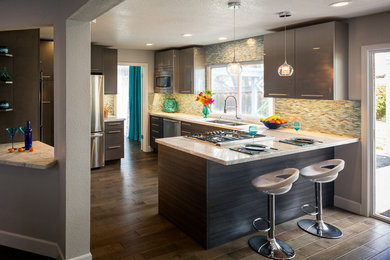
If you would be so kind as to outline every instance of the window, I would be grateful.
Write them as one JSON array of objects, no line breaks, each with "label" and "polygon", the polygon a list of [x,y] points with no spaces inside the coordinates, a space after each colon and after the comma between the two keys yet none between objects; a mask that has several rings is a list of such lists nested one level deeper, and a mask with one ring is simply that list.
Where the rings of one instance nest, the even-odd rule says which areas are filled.
[{"label": "window", "polygon": [[[242,67],[242,71],[239,77],[229,75],[226,69],[226,65],[217,65],[209,67],[209,87],[215,95],[215,101],[212,107],[212,113],[223,113],[225,99],[229,96],[235,96],[238,101],[239,114],[244,116],[267,117],[273,113],[273,98],[264,98],[264,66],[262,62],[248,62],[246,63],[241,63]],[[227,105],[230,112],[233,109],[229,107],[234,105],[234,100],[229,100]]]}]

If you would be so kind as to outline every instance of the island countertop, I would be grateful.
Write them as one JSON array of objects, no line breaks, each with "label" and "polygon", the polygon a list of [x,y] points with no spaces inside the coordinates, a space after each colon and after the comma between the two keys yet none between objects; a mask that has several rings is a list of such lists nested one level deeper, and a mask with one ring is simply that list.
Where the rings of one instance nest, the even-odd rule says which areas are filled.
[{"label": "island countertop", "polygon": [[[209,143],[192,139],[185,136],[156,139],[157,143],[215,162],[225,165],[230,165],[277,157],[315,150],[349,144],[359,142],[358,138],[339,136],[313,132],[304,131],[300,130],[298,135],[293,129],[270,130],[264,127],[259,127],[258,133],[273,137],[275,138],[270,141],[260,141],[255,143],[271,146],[278,150],[272,150],[255,155],[250,155],[230,150],[229,147],[235,147],[240,145],[224,146],[222,147]],[[279,140],[292,138],[294,137],[311,138],[322,142],[304,146],[297,146],[279,142]],[[251,143],[250,139],[247,143]]]},{"label": "island countertop", "polygon": [[24,167],[28,168],[43,169],[47,169],[55,165],[56,161],[54,157],[54,147],[48,145],[39,141],[34,141],[32,145],[34,148],[33,152],[28,151],[20,152],[17,151],[17,148],[25,146],[23,142],[14,143],[15,151],[14,153],[9,153],[8,150],[11,146],[11,143],[4,144],[0,144],[0,165],[6,165]]}]

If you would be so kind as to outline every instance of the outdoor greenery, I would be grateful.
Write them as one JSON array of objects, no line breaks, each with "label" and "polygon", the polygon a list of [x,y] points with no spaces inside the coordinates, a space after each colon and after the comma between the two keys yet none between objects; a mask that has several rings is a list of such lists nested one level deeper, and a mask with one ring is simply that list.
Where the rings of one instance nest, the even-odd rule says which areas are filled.
[{"label": "outdoor greenery", "polygon": [[385,122],[386,120],[386,85],[381,85],[376,87],[376,120]]}]

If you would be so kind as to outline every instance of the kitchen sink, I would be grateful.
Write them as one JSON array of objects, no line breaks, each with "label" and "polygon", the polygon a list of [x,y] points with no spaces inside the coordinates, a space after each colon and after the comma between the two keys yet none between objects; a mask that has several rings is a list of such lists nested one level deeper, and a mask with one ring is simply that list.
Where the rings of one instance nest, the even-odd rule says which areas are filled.
[{"label": "kitchen sink", "polygon": [[206,121],[212,123],[227,125],[232,126],[237,126],[248,125],[244,123],[234,122],[222,120],[209,120],[211,121]]}]

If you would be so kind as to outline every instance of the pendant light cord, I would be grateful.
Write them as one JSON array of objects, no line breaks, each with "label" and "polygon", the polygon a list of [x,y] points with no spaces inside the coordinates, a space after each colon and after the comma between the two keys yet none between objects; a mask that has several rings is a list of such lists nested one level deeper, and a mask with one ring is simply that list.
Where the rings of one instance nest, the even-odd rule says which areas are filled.
[{"label": "pendant light cord", "polygon": [[285,37],[285,47],[284,45],[285,49],[285,63],[287,63],[286,56],[286,43],[287,45],[286,36],[286,18],[287,16],[286,13],[284,19],[285,17],[285,30],[283,31],[285,31],[284,35],[285,33],[284,37],[285,35],[284,39]]},{"label": "pendant light cord", "polygon": [[236,17],[235,13],[236,9],[236,5],[234,5],[234,57],[233,59],[235,63],[236,58],[235,60],[236,48],[236,43],[237,45],[235,38],[236,40],[236,27],[235,29],[236,25],[235,27],[236,23]]}]

